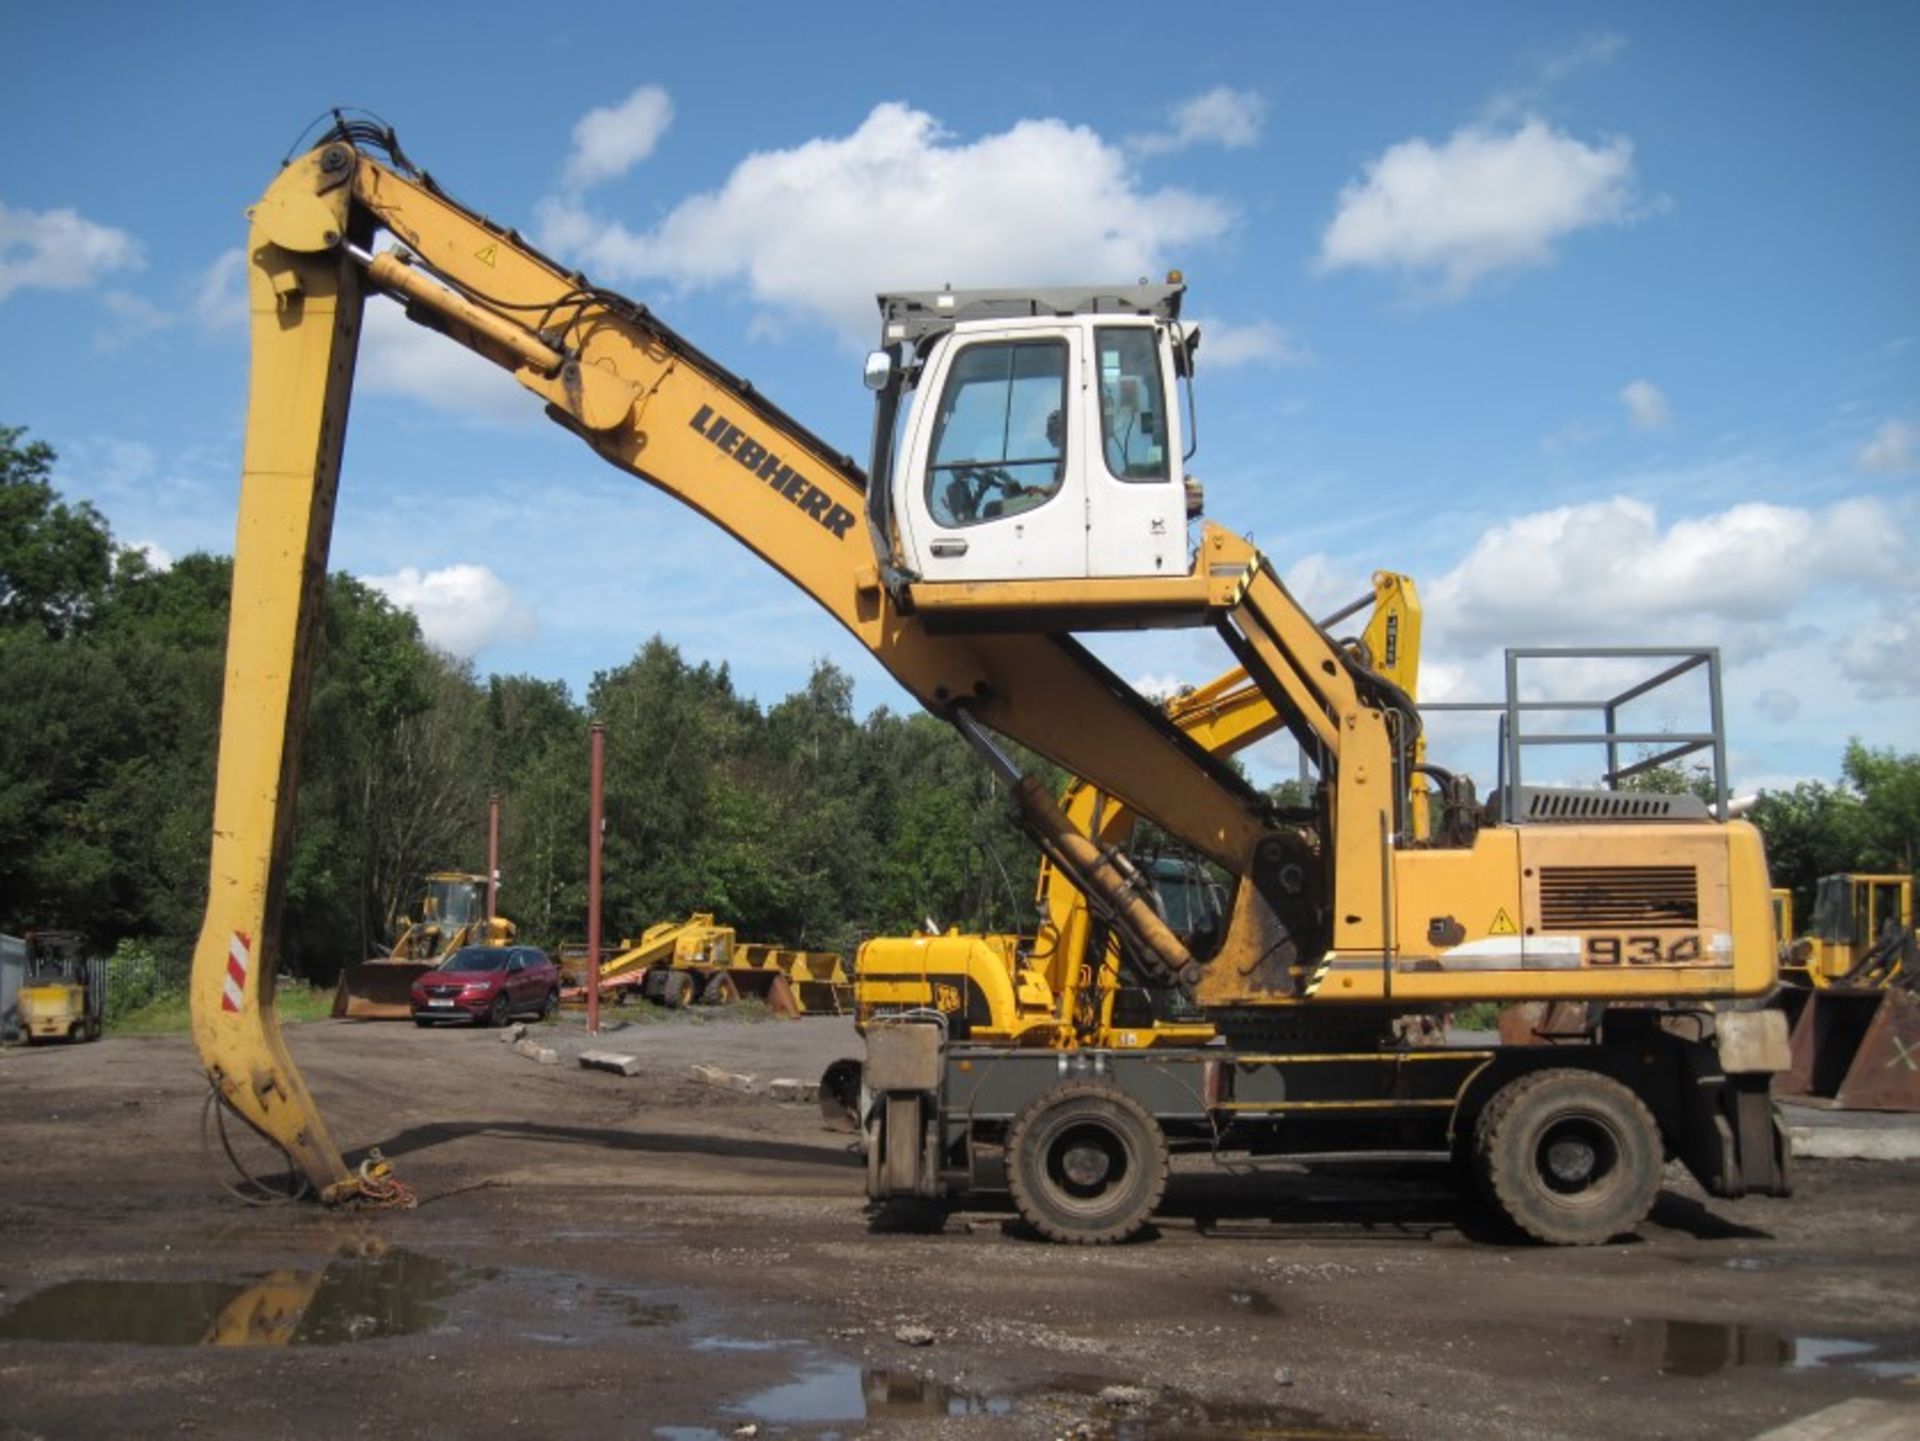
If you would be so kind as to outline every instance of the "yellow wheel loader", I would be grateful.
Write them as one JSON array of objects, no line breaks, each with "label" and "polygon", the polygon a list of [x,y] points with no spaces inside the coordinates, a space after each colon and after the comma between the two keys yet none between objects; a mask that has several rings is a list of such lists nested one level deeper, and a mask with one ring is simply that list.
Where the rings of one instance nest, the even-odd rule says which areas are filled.
[{"label": "yellow wheel loader", "polygon": [[402,931],[387,955],[342,968],[331,1009],[334,1017],[405,1020],[412,1016],[410,991],[413,981],[465,945],[509,945],[516,938],[513,922],[486,914],[488,880],[486,876],[455,872],[436,872],[427,876],[417,906],[418,918],[402,917]]},{"label": "yellow wheel loader", "polygon": [[[1316,624],[1249,540],[1209,520],[1189,461],[1200,330],[1183,316],[1185,281],[886,293],[863,379],[875,396],[870,463],[864,470],[647,308],[538,253],[515,231],[454,200],[378,123],[338,116],[332,132],[281,169],[250,213],[247,269],[253,351],[209,887],[193,976],[194,1037],[219,1101],[280,1145],[325,1200],[359,1192],[280,1037],[270,1000],[314,635],[364,305],[397,302],[434,333],[501,367],[592,452],[723,528],[822,606],[915,700],[954,728],[1005,786],[1019,822],[1141,978],[1185,996],[1215,1032],[1204,1046],[1022,1048],[955,1038],[939,1013],[869,1026],[863,1105],[869,1198],[947,1204],[1004,1177],[1017,1210],[1040,1235],[1084,1245],[1121,1240],[1148,1225],[1175,1152],[1262,1156],[1421,1150],[1457,1157],[1511,1222],[1545,1242],[1596,1243],[1639,1224],[1672,1154],[1715,1196],[1787,1193],[1786,1154],[1767,1084],[1787,1063],[1781,1014],[1729,1005],[1770,993],[1777,978],[1764,851],[1754,827],[1727,816],[1717,651],[1632,651],[1666,666],[1633,694],[1686,674],[1708,681],[1711,723],[1682,732],[1556,733],[1517,670],[1561,651],[1509,650],[1498,773],[1481,805],[1470,782],[1424,765],[1421,711],[1404,689]],[[1212,635],[1309,761],[1306,806],[1282,808],[1102,662],[1078,635],[1164,627]],[[1222,924],[1202,942],[1176,933],[1096,814],[1082,825],[1009,755],[1007,741],[1043,756],[1210,866],[1223,890]],[[1393,1020],[1468,1001],[1600,1002],[1604,1019],[1575,1045],[1460,1048],[1405,1045]],[[1718,802],[1626,791],[1619,750],[1666,745],[1647,765],[1710,751]],[[1540,757],[1575,742],[1608,748],[1603,787],[1543,784]],[[1437,787],[1441,816],[1423,831],[1415,798],[1421,776]]]},{"label": "yellow wheel loader", "polygon": [[1893,874],[1837,874],[1819,880],[1810,931],[1786,947],[1780,1002],[1790,1021],[1791,1068],[1776,1082],[1776,1095],[1848,1110],[1920,1111],[1920,944],[1916,940],[1912,876]]}]

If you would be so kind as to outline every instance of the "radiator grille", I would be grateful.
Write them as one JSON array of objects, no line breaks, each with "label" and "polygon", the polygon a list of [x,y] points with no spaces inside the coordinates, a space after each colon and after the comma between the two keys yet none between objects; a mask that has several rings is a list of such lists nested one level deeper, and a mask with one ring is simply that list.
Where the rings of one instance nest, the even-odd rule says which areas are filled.
[{"label": "radiator grille", "polygon": [[1540,868],[1541,929],[1552,931],[1571,931],[1694,926],[1699,918],[1697,869],[1690,866],[1566,866]]}]

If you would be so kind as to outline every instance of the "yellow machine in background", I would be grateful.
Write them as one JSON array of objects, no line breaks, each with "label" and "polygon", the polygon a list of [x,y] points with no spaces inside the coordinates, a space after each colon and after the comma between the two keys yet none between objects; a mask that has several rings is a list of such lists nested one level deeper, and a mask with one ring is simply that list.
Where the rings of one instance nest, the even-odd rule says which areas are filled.
[{"label": "yellow machine in background", "polygon": [[[747,997],[762,1000],[779,1015],[839,1014],[852,1003],[852,980],[839,953],[802,951],[763,943],[738,943],[734,927],[717,924],[712,913],[696,912],[684,921],[660,922],[648,927],[638,939],[623,939],[599,967],[601,999],[619,1001],[635,993],[652,1002],[675,1009],[694,1004],[721,1004]],[[572,947],[562,957],[573,981],[561,997],[568,1003],[584,1002],[587,991],[583,953]]]},{"label": "yellow machine in background", "polygon": [[510,945],[516,936],[512,921],[486,915],[487,876],[449,871],[428,874],[417,906],[418,919],[402,917],[403,930],[387,955],[342,969],[331,1012],[335,1017],[405,1020],[412,1016],[409,994],[413,981],[464,945]]},{"label": "yellow machine in background", "polygon": [[17,995],[18,1019],[22,1036],[29,1044],[51,1040],[86,1041],[98,1039],[103,1032],[106,996],[107,964],[104,958],[87,958],[85,937],[76,932],[60,930],[29,931],[26,936],[28,951],[26,977]]},{"label": "yellow machine in background", "polygon": [[[955,1038],[1016,1046],[1145,1048],[1206,1043],[1216,1029],[1173,985],[1151,984],[1129,964],[1116,933],[1089,910],[1086,895],[1067,872],[1043,859],[1037,884],[1038,931],[1031,935],[946,934],[874,938],[861,945],[855,961],[855,1014],[862,1028],[873,1019],[917,1010],[940,1012]],[[1416,585],[1405,574],[1375,572],[1369,593],[1319,622],[1328,631],[1371,605],[1363,632],[1342,645],[1355,659],[1411,697],[1417,696],[1422,614]],[[1168,720],[1210,754],[1230,757],[1276,732],[1281,724],[1273,706],[1240,667],[1203,686],[1173,696],[1162,705]],[[1170,929],[1195,953],[1208,953],[1218,944],[1226,924],[1226,890],[1204,861],[1178,850],[1124,858]],[[1075,779],[1064,789],[1059,805],[1071,824],[1122,857],[1136,830],[1136,816],[1119,800]],[[1416,836],[1429,834],[1430,797],[1425,778],[1410,772],[1409,801]],[[832,1088],[845,1097],[850,1073],[836,1062]],[[1416,753],[1424,763],[1424,737]]]},{"label": "yellow machine in background", "polygon": [[1819,880],[1809,934],[1793,939],[1783,955],[1781,1003],[1791,1020],[1791,1068],[1776,1081],[1775,1094],[1841,1109],[1920,1111],[1920,945],[1916,941],[1912,876],[1893,874],[1837,874]]}]

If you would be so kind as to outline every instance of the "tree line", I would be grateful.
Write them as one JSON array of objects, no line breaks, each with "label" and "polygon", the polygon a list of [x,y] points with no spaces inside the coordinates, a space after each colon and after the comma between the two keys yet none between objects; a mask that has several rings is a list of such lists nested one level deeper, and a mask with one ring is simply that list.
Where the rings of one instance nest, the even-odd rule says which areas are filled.
[{"label": "tree line", "polygon": [[[382,952],[429,869],[484,869],[487,796],[503,797],[503,909],[529,941],[552,946],[585,933],[590,723],[607,726],[603,924],[609,937],[706,909],[750,939],[846,951],[866,935],[909,933],[927,924],[1010,929],[1031,921],[1035,861],[989,775],[949,727],[920,712],[853,715],[850,677],[822,662],[801,689],[768,706],[738,693],[724,664],[693,663],[658,635],[574,698],[564,683],[527,675],[487,675],[430,647],[412,616],[354,577],[335,573],[326,582],[286,894],[282,969],[325,984],[342,965]],[[0,427],[0,930],[78,928],[104,951],[129,938],[149,946],[167,976],[183,977],[204,906],[232,561],[197,553],[161,569],[116,542],[92,505],[63,501],[53,483],[55,453],[17,428]],[[1839,779],[1764,795],[1750,814],[1766,835],[1776,885],[1791,886],[1804,917],[1818,876],[1844,870],[1914,871],[1920,832],[1920,757],[1849,745]]]},{"label": "tree line", "polygon": [[[988,775],[949,727],[922,713],[853,715],[851,678],[821,662],[801,689],[765,707],[736,690],[725,664],[694,663],[657,635],[624,663],[596,674],[581,701],[561,682],[525,675],[484,675],[427,645],[414,618],[350,575],[330,575],[324,593],[284,910],[282,971],[328,983],[341,966],[382,952],[430,869],[484,870],[487,797],[503,797],[501,909],[531,942],[550,945],[585,935],[590,722],[606,724],[603,931],[611,938],[699,909],[712,911],[747,939],[846,951],[867,935],[942,925],[1014,927],[1031,916],[1035,863]],[[128,937],[148,945],[172,978],[184,975],[204,908],[232,561],[194,553],[163,569],[117,543],[92,505],[64,501],[53,484],[55,453],[20,430],[0,427],[0,930],[70,926],[107,951]]]}]

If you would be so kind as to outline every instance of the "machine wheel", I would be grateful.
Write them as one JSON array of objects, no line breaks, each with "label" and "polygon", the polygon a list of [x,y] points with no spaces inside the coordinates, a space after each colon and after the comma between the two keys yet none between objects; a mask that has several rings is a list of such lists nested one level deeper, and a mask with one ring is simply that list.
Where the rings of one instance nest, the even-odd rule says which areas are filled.
[{"label": "machine wheel", "polygon": [[511,1020],[512,1010],[510,1000],[503,991],[496,998],[492,1005],[489,1015],[490,1024],[496,1028],[504,1028]]},{"label": "machine wheel", "polygon": [[1006,1140],[1008,1186],[1021,1217],[1050,1240],[1067,1244],[1104,1245],[1129,1239],[1145,1225],[1163,1195],[1168,1177],[1168,1151],[1161,1129],[1144,1107],[1121,1089],[1105,1081],[1063,1081],[1031,1100],[1015,1117]]},{"label": "machine wheel", "polygon": [[694,998],[693,978],[684,971],[672,971],[664,979],[660,988],[660,1003],[670,1009],[682,1009],[691,1004]]},{"label": "machine wheel", "polygon": [[1648,1215],[1658,1191],[1663,1166],[1662,1140],[1651,1113],[1629,1089],[1607,1076],[1575,1068],[1532,1072],[1507,1084],[1487,1105],[1476,1126],[1474,1150],[1475,1176],[1487,1199],[1518,1228],[1536,1240],[1553,1245],[1595,1245],[1636,1227]]},{"label": "machine wheel", "polygon": [[538,1014],[539,1019],[543,1021],[552,1019],[559,1009],[559,997],[557,989],[550,989],[545,996]]},{"label": "machine wheel", "polygon": [[732,977],[723,971],[717,971],[707,981],[700,994],[700,1003],[708,1006],[729,1004],[739,1000],[738,988]]}]

